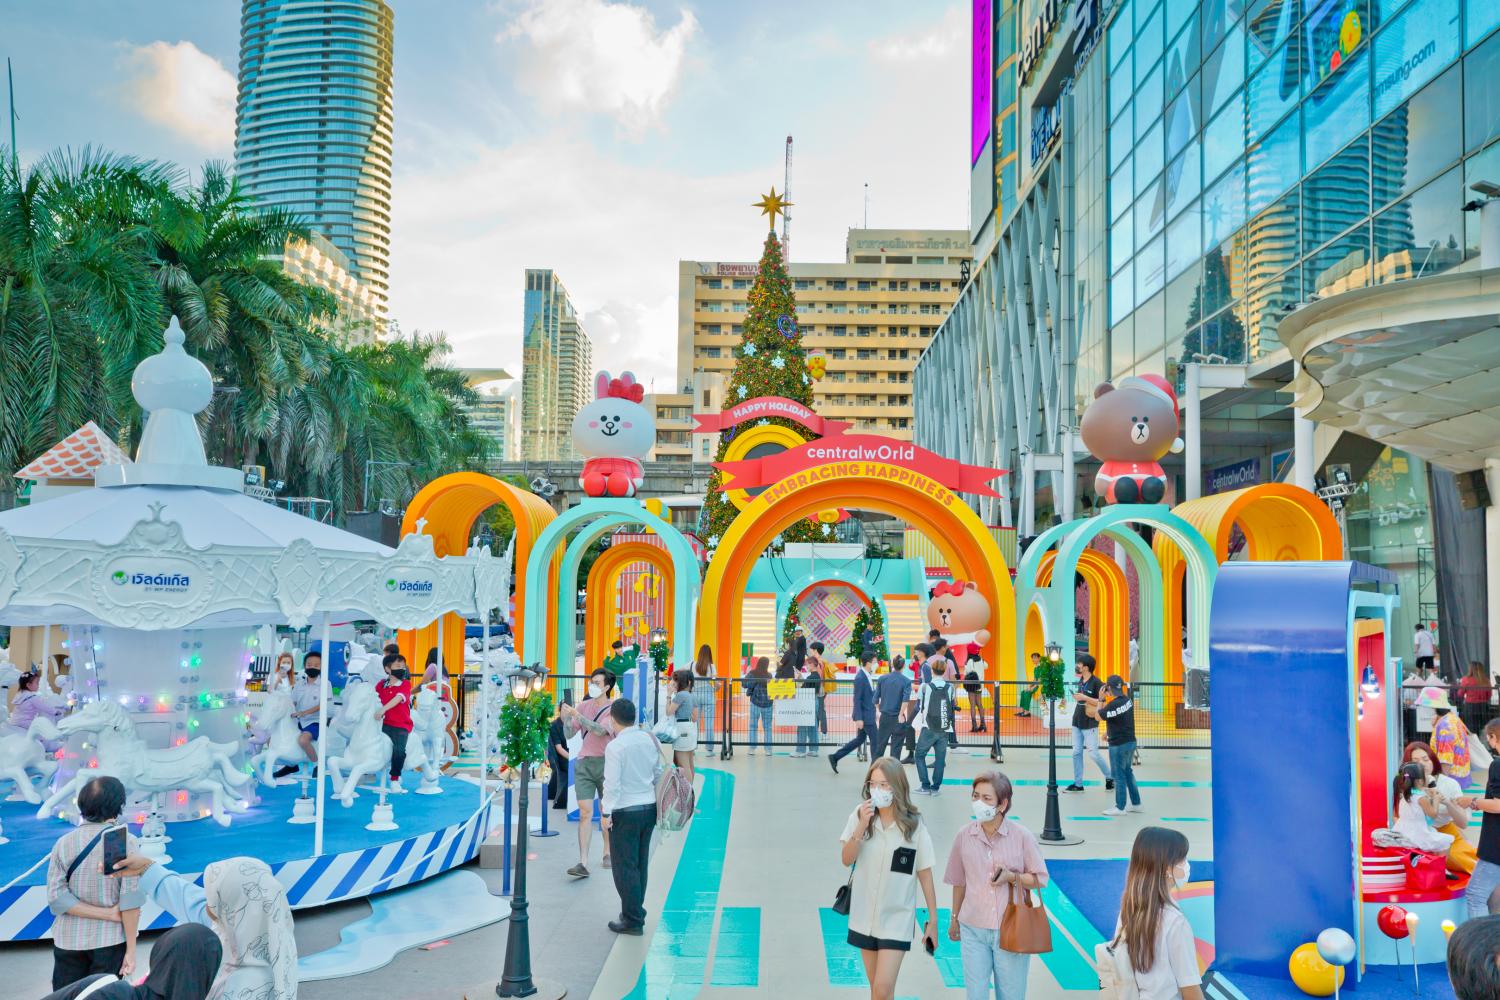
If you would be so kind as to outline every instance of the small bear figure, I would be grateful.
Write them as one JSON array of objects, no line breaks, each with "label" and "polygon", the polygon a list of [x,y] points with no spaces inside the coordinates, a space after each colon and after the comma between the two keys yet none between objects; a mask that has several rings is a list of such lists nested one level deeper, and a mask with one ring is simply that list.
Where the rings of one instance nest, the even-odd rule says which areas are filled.
[{"label": "small bear figure", "polygon": [[642,462],[655,441],[655,417],[643,404],[644,390],[630,371],[622,372],[619,378],[612,378],[606,370],[596,374],[596,399],[584,405],[573,419],[572,436],[578,450],[586,459],[578,482],[589,497],[632,497],[643,481],[644,473]]},{"label": "small bear figure", "polygon": [[974,581],[956,580],[952,582],[940,582],[934,588],[927,610],[930,627],[937,630],[948,643],[957,663],[961,666],[967,662],[969,651],[979,651],[991,638],[986,628],[991,616],[991,608]]},{"label": "small bear figure", "polygon": [[1178,436],[1178,398],[1170,382],[1158,374],[1123,378],[1117,387],[1105,381],[1096,388],[1094,400],[1085,411],[1079,429],[1084,444],[1102,464],[1094,483],[1097,496],[1102,503],[1160,503],[1165,496],[1166,478],[1159,461],[1164,455],[1181,451],[1184,443]]}]

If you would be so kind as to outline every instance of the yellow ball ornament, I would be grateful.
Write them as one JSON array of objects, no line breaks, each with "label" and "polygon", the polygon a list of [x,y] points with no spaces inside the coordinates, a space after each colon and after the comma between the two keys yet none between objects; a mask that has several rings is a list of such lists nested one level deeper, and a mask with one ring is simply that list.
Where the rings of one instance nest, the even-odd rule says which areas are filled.
[{"label": "yellow ball ornament", "polygon": [[1294,984],[1306,994],[1317,997],[1331,997],[1342,984],[1345,969],[1336,967],[1325,961],[1318,953],[1316,943],[1310,942],[1297,947],[1291,955],[1289,962],[1289,973]]}]

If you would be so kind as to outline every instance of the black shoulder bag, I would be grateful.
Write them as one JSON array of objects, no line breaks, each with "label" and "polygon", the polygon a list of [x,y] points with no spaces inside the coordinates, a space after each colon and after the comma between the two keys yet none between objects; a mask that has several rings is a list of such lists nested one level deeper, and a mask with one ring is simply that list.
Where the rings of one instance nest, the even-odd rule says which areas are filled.
[{"label": "black shoulder bag", "polygon": [[83,848],[70,864],[66,872],[64,881],[65,885],[69,884],[72,876],[102,838],[104,830],[100,830]]},{"label": "black shoulder bag", "polygon": [[846,916],[850,914],[852,890],[852,882],[855,866],[851,865],[848,879],[845,884],[838,888],[832,908],[835,913]]}]

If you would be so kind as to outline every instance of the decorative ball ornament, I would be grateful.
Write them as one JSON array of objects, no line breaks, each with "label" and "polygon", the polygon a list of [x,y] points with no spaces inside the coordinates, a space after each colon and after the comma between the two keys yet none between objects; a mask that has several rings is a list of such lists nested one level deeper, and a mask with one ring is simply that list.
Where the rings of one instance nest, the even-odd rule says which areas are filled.
[{"label": "decorative ball ornament", "polygon": [[1345,970],[1341,967],[1330,964],[1319,955],[1318,946],[1311,941],[1295,949],[1290,956],[1288,967],[1292,982],[1307,995],[1318,997],[1332,996],[1342,984]]},{"label": "decorative ball ornament", "polygon": [[1381,932],[1393,940],[1400,940],[1410,935],[1407,920],[1408,913],[1404,908],[1393,904],[1381,908],[1377,916],[1377,924]]},{"label": "decorative ball ornament", "polygon": [[1316,942],[1318,954],[1325,961],[1336,966],[1345,966],[1355,959],[1356,951],[1356,943],[1350,934],[1339,928],[1327,928],[1317,936]]}]

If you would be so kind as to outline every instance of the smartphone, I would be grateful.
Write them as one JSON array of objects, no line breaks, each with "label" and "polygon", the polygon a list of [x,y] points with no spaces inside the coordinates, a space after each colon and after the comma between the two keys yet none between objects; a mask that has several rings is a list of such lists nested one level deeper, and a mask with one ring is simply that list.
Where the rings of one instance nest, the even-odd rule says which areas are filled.
[{"label": "smartphone", "polygon": [[126,825],[118,825],[105,830],[101,838],[101,843],[103,854],[103,873],[108,875],[113,873],[116,864],[125,860],[128,852],[127,829]]},{"label": "smartphone", "polygon": [[932,939],[924,936],[923,943],[925,949],[929,955],[935,955],[935,945]]}]

